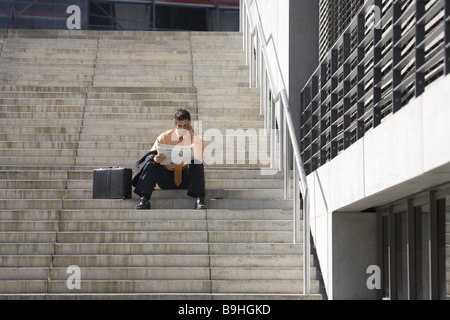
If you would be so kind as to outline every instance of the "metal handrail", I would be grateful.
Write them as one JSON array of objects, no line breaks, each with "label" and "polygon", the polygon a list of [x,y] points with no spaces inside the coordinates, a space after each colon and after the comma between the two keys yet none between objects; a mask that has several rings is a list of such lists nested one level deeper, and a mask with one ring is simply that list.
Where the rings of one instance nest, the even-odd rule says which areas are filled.
[{"label": "metal handrail", "polygon": [[[289,153],[292,152],[293,170],[293,184],[292,188],[293,210],[293,243],[297,243],[299,239],[299,232],[298,227],[300,212],[298,187],[300,186],[303,203],[302,209],[303,217],[303,294],[310,293],[310,236],[309,213],[309,196],[306,175],[293,123],[289,105],[289,99],[285,88],[278,90],[275,83],[271,65],[266,51],[267,43],[260,21],[256,24],[252,24],[252,16],[249,9],[248,0],[241,0],[241,29],[244,34],[244,49],[247,54],[247,63],[249,67],[249,86],[252,87],[254,83],[258,86],[258,79],[260,84],[260,96],[261,112],[264,116],[266,128],[269,127],[271,135],[271,167],[275,166],[275,140],[276,126],[278,122],[279,143],[280,147],[279,158],[279,170],[284,172],[284,195],[286,200],[291,190],[289,185],[291,168],[289,160]],[[277,117],[275,108],[278,101],[281,106]],[[267,87],[267,81],[270,88],[270,94],[266,91]],[[255,40],[261,45],[255,46]],[[279,60],[275,52],[275,60]],[[277,71],[281,73],[278,67]]]}]

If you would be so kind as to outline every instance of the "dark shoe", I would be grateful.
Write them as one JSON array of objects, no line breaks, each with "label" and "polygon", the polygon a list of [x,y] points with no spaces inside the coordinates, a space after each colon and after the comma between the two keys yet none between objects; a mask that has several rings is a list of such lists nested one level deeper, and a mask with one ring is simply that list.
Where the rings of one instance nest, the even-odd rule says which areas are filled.
[{"label": "dark shoe", "polygon": [[197,198],[196,205],[196,210],[201,210],[206,209],[206,205],[203,198]]},{"label": "dark shoe", "polygon": [[147,198],[143,197],[142,197],[139,204],[138,203],[135,207],[136,210],[146,210],[151,209],[150,201]]}]

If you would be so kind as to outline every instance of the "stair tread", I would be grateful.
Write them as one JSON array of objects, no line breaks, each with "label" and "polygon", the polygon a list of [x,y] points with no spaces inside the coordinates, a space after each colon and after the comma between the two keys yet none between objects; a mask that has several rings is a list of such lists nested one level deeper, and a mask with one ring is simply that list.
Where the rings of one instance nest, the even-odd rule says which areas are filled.
[{"label": "stair tread", "polygon": [[[85,31],[49,30],[8,30],[0,47],[0,73],[6,76],[0,82],[0,137],[0,196],[5,199],[0,203],[0,273],[5,280],[0,281],[0,299],[290,299],[321,299],[316,276],[311,279],[314,294],[302,295],[303,243],[292,243],[292,200],[284,200],[282,174],[263,163],[225,164],[215,163],[205,166],[205,179],[207,186],[207,210],[193,210],[193,199],[186,196],[186,191],[155,191],[150,211],[135,210],[137,195],[130,200],[92,199],[92,170],[112,164],[132,168],[158,134],[172,124],[171,116],[178,107],[192,109],[193,121],[201,121],[203,132],[209,129],[259,130],[265,127],[259,108],[259,88],[248,88],[248,68],[242,49],[242,33]],[[71,264],[80,266],[84,271],[81,292],[68,292],[66,267]]]}]

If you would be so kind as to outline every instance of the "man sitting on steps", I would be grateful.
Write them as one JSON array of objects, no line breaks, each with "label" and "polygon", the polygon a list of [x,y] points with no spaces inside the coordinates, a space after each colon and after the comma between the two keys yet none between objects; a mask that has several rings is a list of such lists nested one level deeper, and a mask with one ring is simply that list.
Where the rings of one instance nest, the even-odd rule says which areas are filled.
[{"label": "man sitting on steps", "polygon": [[[188,189],[187,194],[192,197],[197,198],[195,205],[195,209],[207,209],[204,201],[205,193],[204,166],[202,162],[203,156],[204,144],[201,138],[195,135],[191,123],[191,117],[189,112],[180,108],[174,115],[175,128],[162,133],[156,140],[150,152],[136,162],[132,183],[135,188],[134,192],[141,197],[140,202],[134,207],[137,209],[151,209],[150,201],[152,193],[157,183],[161,189]],[[191,146],[193,151],[194,159],[190,163],[172,164],[162,165],[161,163],[168,157],[163,154],[157,154],[158,144],[178,146]]]}]

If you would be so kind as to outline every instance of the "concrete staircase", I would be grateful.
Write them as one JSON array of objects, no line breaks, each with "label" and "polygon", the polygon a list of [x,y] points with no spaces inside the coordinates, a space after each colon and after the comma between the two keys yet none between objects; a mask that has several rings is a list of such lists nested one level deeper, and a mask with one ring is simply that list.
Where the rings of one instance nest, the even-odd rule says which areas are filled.
[{"label": "concrete staircase", "polygon": [[[253,147],[267,147],[267,138],[262,134],[263,122],[259,112],[259,90],[248,88],[248,71],[242,49],[242,34],[226,33],[0,30],[0,299],[320,299],[318,278],[313,267],[312,294],[302,294],[302,244],[292,244],[292,201],[283,199],[282,174],[269,175],[268,163],[260,157],[255,163],[248,160],[254,153]],[[99,167],[118,166],[133,168],[134,162],[149,150],[157,135],[173,126],[172,115],[179,106],[190,110],[196,124],[202,130],[210,157],[206,160],[207,211],[193,211],[194,199],[187,197],[185,191],[154,191],[151,211],[136,211],[137,196],[130,200],[92,200],[92,170]],[[80,268],[80,289],[70,289],[67,282],[72,264]],[[245,151],[237,140],[257,131],[257,140],[247,138]],[[238,136],[235,144],[228,137]]]}]

